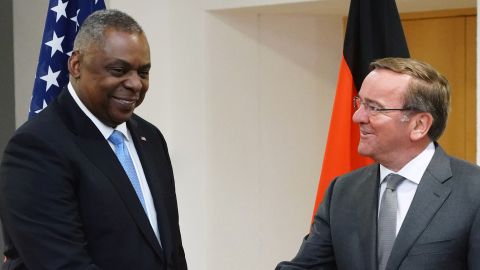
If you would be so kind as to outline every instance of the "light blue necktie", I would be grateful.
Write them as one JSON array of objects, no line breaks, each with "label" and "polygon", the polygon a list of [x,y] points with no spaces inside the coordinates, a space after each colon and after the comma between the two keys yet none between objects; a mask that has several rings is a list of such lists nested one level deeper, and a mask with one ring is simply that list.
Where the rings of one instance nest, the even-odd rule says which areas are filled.
[{"label": "light blue necktie", "polygon": [[141,188],[140,183],[137,176],[136,171],[127,147],[124,142],[124,135],[120,131],[114,130],[108,139],[112,143],[114,144],[115,149],[115,153],[117,157],[125,171],[145,211],[146,211],[146,208],[143,195]]}]

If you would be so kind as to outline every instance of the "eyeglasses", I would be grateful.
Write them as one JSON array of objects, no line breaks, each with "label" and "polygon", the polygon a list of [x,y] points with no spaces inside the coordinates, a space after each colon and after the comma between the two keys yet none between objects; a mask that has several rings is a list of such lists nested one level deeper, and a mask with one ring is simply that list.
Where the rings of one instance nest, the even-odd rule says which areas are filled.
[{"label": "eyeglasses", "polygon": [[355,112],[359,109],[361,105],[363,105],[366,112],[371,115],[377,115],[375,114],[391,111],[410,111],[413,109],[405,108],[381,108],[372,104],[368,102],[362,101],[360,97],[356,95],[353,99],[353,105]]}]

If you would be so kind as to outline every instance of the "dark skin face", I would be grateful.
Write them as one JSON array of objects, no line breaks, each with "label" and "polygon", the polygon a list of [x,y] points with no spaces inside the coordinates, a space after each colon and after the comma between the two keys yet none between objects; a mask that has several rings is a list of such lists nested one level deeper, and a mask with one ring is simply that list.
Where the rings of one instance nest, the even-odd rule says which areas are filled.
[{"label": "dark skin face", "polygon": [[134,109],[142,103],[149,86],[150,54],[148,42],[144,34],[122,32],[114,29],[106,29],[104,45],[93,43],[84,51],[74,51],[68,62],[71,83],[80,99],[90,111],[101,121],[110,127],[114,127],[129,120],[133,113]]}]

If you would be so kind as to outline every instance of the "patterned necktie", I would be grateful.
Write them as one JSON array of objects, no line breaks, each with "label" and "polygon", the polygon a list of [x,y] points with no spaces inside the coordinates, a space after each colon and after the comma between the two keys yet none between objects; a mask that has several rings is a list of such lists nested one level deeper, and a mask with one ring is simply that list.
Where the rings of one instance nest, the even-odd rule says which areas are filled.
[{"label": "patterned necktie", "polygon": [[108,139],[114,146],[116,155],[121,164],[125,171],[145,211],[146,209],[143,194],[141,188],[140,183],[137,176],[136,171],[127,147],[124,142],[124,135],[120,132],[115,129]]},{"label": "patterned necktie", "polygon": [[386,178],[387,186],[383,194],[381,202],[378,220],[378,270],[385,270],[396,236],[397,202],[398,204],[397,197],[396,188],[405,178],[396,174],[389,174]]}]

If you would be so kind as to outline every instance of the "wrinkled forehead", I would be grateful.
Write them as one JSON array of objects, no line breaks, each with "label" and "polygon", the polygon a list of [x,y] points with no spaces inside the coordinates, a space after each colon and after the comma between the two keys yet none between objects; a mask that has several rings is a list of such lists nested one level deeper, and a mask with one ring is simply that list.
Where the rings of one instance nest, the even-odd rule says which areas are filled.
[{"label": "wrinkled forehead", "polygon": [[412,79],[411,75],[394,72],[388,69],[378,69],[378,68],[371,71],[366,77],[359,92],[361,92],[366,89],[372,90],[380,90],[383,92],[394,92],[403,91],[407,89]]},{"label": "wrinkled forehead", "polygon": [[359,96],[364,100],[374,101],[380,103],[389,103],[402,104],[406,93],[410,84],[412,77],[407,74],[398,73],[387,69],[378,69],[378,68],[371,71],[366,77],[359,92]]}]

